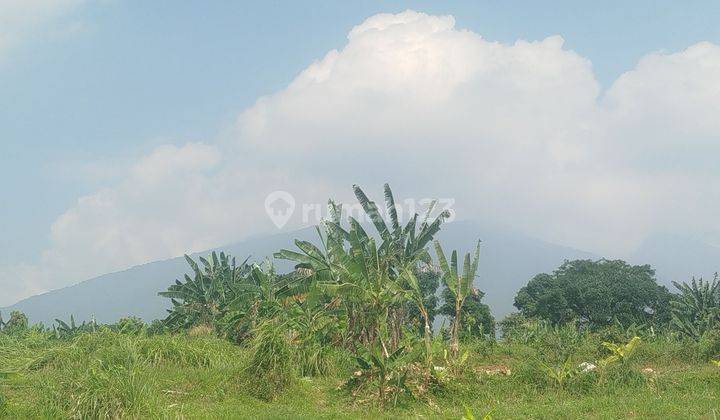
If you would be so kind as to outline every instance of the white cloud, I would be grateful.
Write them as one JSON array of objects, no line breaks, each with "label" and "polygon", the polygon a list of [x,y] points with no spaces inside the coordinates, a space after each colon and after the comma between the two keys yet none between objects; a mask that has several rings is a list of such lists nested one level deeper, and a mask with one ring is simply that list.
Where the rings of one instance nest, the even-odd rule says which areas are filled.
[{"label": "white cloud", "polygon": [[2,60],[7,52],[20,43],[39,35],[45,34],[52,31],[54,25],[79,7],[85,0],[1,0],[0,5],[0,60]]},{"label": "white cloud", "polygon": [[718,230],[715,214],[720,206],[720,171],[711,159],[720,146],[720,47],[704,42],[677,53],[651,53],[602,94],[588,59],[564,48],[561,36],[504,44],[486,40],[476,33],[454,28],[454,18],[409,12],[375,15],[351,30],[344,49],[329,52],[302,72],[284,90],[263,98],[241,115],[229,141],[211,145],[162,146],[133,166],[123,181],[82,199],[52,225],[52,245],[42,259],[60,279],[42,283],[44,288],[138,263],[219,245],[272,228],[263,207],[266,194],[279,188],[294,193],[297,202],[322,202],[330,196],[347,199],[352,182],[375,188],[388,180],[400,196],[421,198],[429,195],[456,198],[459,217],[509,225],[546,239],[602,253],[621,254],[631,250],[646,234],[670,230],[712,233]]}]

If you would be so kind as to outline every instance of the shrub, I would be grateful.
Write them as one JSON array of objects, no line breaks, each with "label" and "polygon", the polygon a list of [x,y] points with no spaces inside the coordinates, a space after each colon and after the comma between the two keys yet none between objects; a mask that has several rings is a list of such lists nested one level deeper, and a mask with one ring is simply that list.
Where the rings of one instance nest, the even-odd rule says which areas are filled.
[{"label": "shrub", "polygon": [[148,335],[156,335],[163,334],[169,332],[166,325],[164,324],[162,320],[156,319],[151,322],[146,331]]},{"label": "shrub", "polygon": [[10,319],[6,322],[2,323],[2,319],[0,316],[0,328],[4,332],[10,334],[15,334],[24,331],[28,329],[28,320],[27,316],[23,313],[19,311],[12,311],[10,315]]},{"label": "shrub", "polygon": [[292,350],[286,336],[285,325],[274,320],[269,320],[262,323],[257,327],[251,343],[251,356],[248,364],[244,370],[249,380],[248,392],[252,395],[267,400],[271,400],[281,393],[295,384],[296,380],[295,366],[293,366],[293,359]]},{"label": "shrub", "polygon": [[125,334],[139,334],[145,331],[145,324],[143,320],[138,317],[130,316],[132,317],[128,317],[122,318],[116,323],[115,328],[118,332]]},{"label": "shrub", "polygon": [[700,355],[704,360],[708,360],[712,358],[716,357],[720,355],[720,331],[715,329],[706,331],[701,337],[698,344],[698,350]]}]

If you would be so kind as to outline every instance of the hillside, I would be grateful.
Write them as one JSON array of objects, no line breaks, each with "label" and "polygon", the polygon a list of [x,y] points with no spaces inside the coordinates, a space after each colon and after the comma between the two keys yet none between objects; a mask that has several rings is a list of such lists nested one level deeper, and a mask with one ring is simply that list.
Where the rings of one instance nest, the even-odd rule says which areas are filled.
[{"label": "hillside", "polygon": [[[93,315],[100,322],[110,322],[124,316],[133,315],[149,320],[164,317],[167,301],[157,296],[157,292],[165,289],[172,281],[185,273],[188,264],[181,257],[136,266],[124,271],[103,275],[72,286],[28,298],[8,307],[0,309],[4,313],[17,309],[26,313],[32,322],[52,323],[55,318],[67,319],[72,313],[77,320],[90,319]],[[594,258],[590,253],[556,245],[506,230],[483,227],[477,223],[466,221],[457,221],[445,225],[438,236],[446,249],[457,249],[463,252],[471,249],[479,237],[483,242],[479,278],[475,286],[486,292],[486,301],[491,307],[496,317],[501,317],[512,311],[513,296],[534,274],[552,270],[565,259]],[[294,239],[314,240],[316,236],[314,227],[300,230],[255,238],[218,248],[242,259],[252,255],[252,260],[260,260],[282,248],[292,248]],[[276,261],[279,271],[291,269],[285,261]],[[203,256],[211,251],[197,253]]]},{"label": "hillside", "polygon": [[629,259],[632,263],[650,263],[655,268],[657,277],[672,290],[674,289],[670,282],[675,281],[680,282],[689,281],[692,277],[708,279],[712,279],[714,274],[720,270],[720,248],[687,236],[663,234],[656,234],[646,239]]}]

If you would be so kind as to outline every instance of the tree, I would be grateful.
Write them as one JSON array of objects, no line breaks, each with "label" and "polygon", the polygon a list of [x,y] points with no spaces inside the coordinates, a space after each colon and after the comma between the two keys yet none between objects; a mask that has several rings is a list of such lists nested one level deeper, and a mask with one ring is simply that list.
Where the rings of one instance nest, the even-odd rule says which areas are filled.
[{"label": "tree", "polygon": [[469,295],[473,292],[473,282],[477,272],[479,260],[480,248],[480,240],[478,242],[474,256],[471,261],[471,254],[467,253],[464,258],[462,273],[458,270],[457,251],[452,251],[450,263],[448,263],[439,241],[435,241],[435,248],[440,267],[443,274],[442,279],[446,287],[449,291],[454,307],[453,321],[451,335],[451,352],[456,356],[458,352],[460,331],[464,304]]},{"label": "tree", "polygon": [[566,298],[566,291],[561,279],[557,276],[543,273],[535,276],[527,285],[520,289],[515,298],[514,305],[527,317],[533,317],[547,320],[555,324],[563,324],[573,319],[576,315],[570,307]]},{"label": "tree", "polygon": [[672,323],[683,334],[697,339],[717,326],[720,319],[720,283],[716,274],[712,282],[692,279],[691,284],[673,282],[674,286],[679,290],[680,294],[670,302],[672,310]]},{"label": "tree", "polygon": [[[437,294],[437,290],[440,284],[440,273],[428,266],[416,270],[413,274],[417,280],[419,292],[422,301],[422,305],[427,313],[428,323],[431,327],[438,311],[439,298]],[[406,309],[407,323],[410,328],[417,330],[420,334],[424,334],[424,318],[417,304],[409,304]]]},{"label": "tree", "polygon": [[7,322],[3,322],[1,315],[0,318],[0,330],[1,330],[7,333],[14,333],[23,331],[27,329],[29,324],[27,316],[23,312],[19,311],[12,311],[9,319]]},{"label": "tree", "polygon": [[[389,225],[381,216],[377,205],[357,186],[353,186],[356,197],[377,231],[379,239],[368,234],[357,219],[349,217],[349,230],[343,227],[341,221],[342,208],[331,200],[328,204],[329,216],[318,228],[320,247],[306,241],[294,241],[300,251],[282,250],[275,254],[276,258],[294,261],[296,270],[306,272],[314,284],[330,296],[340,299],[347,315],[347,326],[353,347],[358,342],[367,347],[383,346],[386,354],[398,347],[407,320],[406,303],[424,304],[423,299],[417,299],[423,292],[414,283],[412,275],[421,265],[431,263],[426,247],[449,214],[444,211],[431,222],[430,215],[435,206],[431,206],[418,226],[418,214],[414,215],[405,226],[401,226],[390,187],[386,183],[384,187],[386,212],[389,217]],[[419,313],[427,312],[425,308],[418,307]]]},{"label": "tree", "polygon": [[235,259],[224,253],[213,252],[208,260],[202,257],[199,258],[203,266],[202,269],[193,259],[185,254],[185,258],[192,270],[194,276],[184,275],[184,281],[176,280],[174,284],[168,287],[168,291],[158,292],[160,296],[171,299],[172,306],[164,323],[172,330],[187,329],[197,325],[213,326],[215,320],[222,316],[225,310],[225,305],[237,298],[240,291],[236,288],[247,276],[251,268],[244,261],[241,265],[236,264]]},{"label": "tree", "polygon": [[622,324],[640,323],[660,325],[669,321],[669,305],[670,295],[666,287],[657,284],[654,271],[649,265],[632,266],[621,260],[601,260],[597,261],[585,260],[567,261],[551,274],[537,274],[527,285],[520,289],[515,298],[515,306],[527,317],[535,317],[547,320],[557,325],[575,319],[581,323],[593,328],[609,325],[616,321]]},{"label": "tree", "polygon": [[[495,327],[495,320],[491,313],[489,306],[481,301],[485,293],[474,287],[462,306],[462,313],[460,325],[460,336],[479,337],[487,334],[494,337]],[[448,316],[453,321],[455,315],[454,300],[454,296],[450,290],[446,288],[441,292],[443,303],[438,310],[440,314]]]}]

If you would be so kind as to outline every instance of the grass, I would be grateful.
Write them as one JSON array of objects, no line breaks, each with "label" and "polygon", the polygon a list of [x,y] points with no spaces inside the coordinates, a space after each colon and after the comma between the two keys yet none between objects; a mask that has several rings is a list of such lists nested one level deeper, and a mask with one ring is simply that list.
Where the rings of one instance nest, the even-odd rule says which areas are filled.
[{"label": "grass", "polygon": [[[493,418],[713,418],[720,413],[720,368],[697,357],[688,357],[687,345],[656,339],[641,343],[631,365],[616,366],[601,375],[596,372],[572,377],[561,388],[549,380],[542,366],[560,366],[568,352],[538,344],[474,342],[463,347],[470,355],[458,376],[421,399],[403,398],[394,406],[381,407],[377,402],[357,400],[340,387],[352,373],[352,364],[339,359],[331,376],[298,379],[283,385],[283,390],[269,399],[256,393],[263,384],[248,367],[258,356],[255,347],[243,348],[207,335],[137,336],[103,331],[93,334],[82,334],[70,340],[49,339],[43,334],[30,332],[21,337],[0,336],[0,417],[11,418],[383,418],[461,418],[467,405],[478,419],[491,410]],[[593,361],[607,355],[593,336],[573,345],[571,355],[574,366],[583,361]],[[490,375],[483,373],[490,365],[510,368],[511,375]],[[654,370],[651,374],[640,373],[647,366]]]}]

